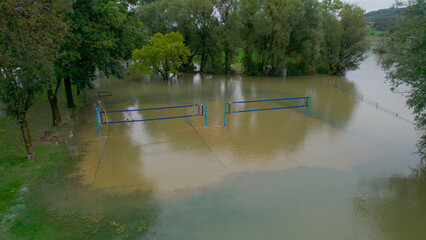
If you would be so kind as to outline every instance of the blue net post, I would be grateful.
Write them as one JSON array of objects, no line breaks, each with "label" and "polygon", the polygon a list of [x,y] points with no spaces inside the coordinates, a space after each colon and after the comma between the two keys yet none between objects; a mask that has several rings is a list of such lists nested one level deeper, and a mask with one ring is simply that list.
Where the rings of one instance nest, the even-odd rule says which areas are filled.
[{"label": "blue net post", "polygon": [[310,108],[311,94],[310,92],[308,99],[308,104],[307,117],[309,117]]},{"label": "blue net post", "polygon": [[98,137],[101,137],[100,133],[99,118],[98,108],[96,108],[96,115],[97,123]]},{"label": "blue net post", "polygon": [[226,126],[226,118],[227,104],[227,99],[225,99],[225,103],[224,118],[224,126]]},{"label": "blue net post", "polygon": [[207,102],[205,99],[205,109],[204,107],[205,114],[204,112],[205,116],[205,125],[207,128]]}]

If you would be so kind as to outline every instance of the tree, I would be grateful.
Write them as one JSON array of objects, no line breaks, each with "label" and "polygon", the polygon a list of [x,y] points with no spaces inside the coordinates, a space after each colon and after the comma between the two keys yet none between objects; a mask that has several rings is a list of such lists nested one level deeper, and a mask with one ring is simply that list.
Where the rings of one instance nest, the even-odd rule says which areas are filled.
[{"label": "tree", "polygon": [[237,4],[237,0],[217,0],[214,7],[217,11],[217,15],[219,22],[219,26],[217,30],[218,38],[218,47],[224,56],[223,70],[226,75],[232,72],[231,67],[235,53],[235,51],[239,44],[240,40],[238,30],[239,25],[238,22],[237,10],[238,6]]},{"label": "tree", "polygon": [[[204,51],[207,42],[202,40],[206,38],[204,31],[200,31],[200,29],[206,30],[208,28],[201,28],[199,16],[202,14],[197,11],[206,11],[206,8],[200,10],[200,6],[205,6],[206,1],[201,2],[185,0],[161,0],[152,2],[149,4],[141,5],[138,9],[139,18],[140,18],[150,36],[152,36],[158,32],[165,34],[171,32],[179,32],[184,37],[184,44],[190,48],[192,55],[188,57],[188,63],[182,64],[182,70],[191,72],[196,68],[192,62],[195,56],[199,55],[203,59],[207,59],[207,51]],[[210,16],[213,11],[212,7],[213,5],[209,3],[210,9]],[[205,64],[202,64],[203,71]],[[212,20],[213,16],[208,19]],[[203,63],[207,61],[202,60]],[[205,53],[203,58],[203,52]]]},{"label": "tree", "polygon": [[[61,45],[59,57],[56,62],[57,78],[48,90],[48,98],[51,105],[53,120],[53,125],[57,125],[61,122],[58,104],[59,100],[58,97],[63,81],[64,83],[67,102],[67,106],[71,108],[75,107],[72,90],[72,84],[77,85],[77,92],[86,87],[92,88],[92,82],[96,76],[95,74],[97,69],[103,72],[108,76],[110,74],[120,78],[124,76],[126,70],[122,63],[123,60],[126,61],[131,57],[132,50],[143,45],[145,41],[145,35],[142,28],[142,25],[133,9],[137,1],[135,0],[124,0],[120,1],[108,0],[77,0],[73,2],[72,11],[67,12],[67,18],[72,26],[70,31]],[[55,90],[52,89],[56,85]]]},{"label": "tree", "polygon": [[299,17],[301,20],[296,23],[290,36],[290,42],[287,48],[287,54],[289,55],[289,59],[286,64],[288,68],[287,75],[304,75],[308,73],[314,72],[314,68],[320,57],[320,46],[323,34],[321,30],[321,22],[320,5],[317,0],[302,0],[303,8]]},{"label": "tree", "polygon": [[5,113],[16,119],[20,126],[26,148],[28,160],[34,158],[35,154],[29,129],[26,117],[27,112],[31,108],[35,101],[35,97],[43,91],[54,76],[54,61],[57,55],[61,41],[67,30],[67,25],[64,21],[64,13],[69,6],[68,1],[30,0],[9,0],[0,2],[0,100],[5,106]]},{"label": "tree", "polygon": [[243,27],[244,55],[244,64],[247,74],[259,74],[278,75],[282,72],[282,67],[290,60],[289,57],[292,35],[293,37],[303,18],[299,17],[304,15],[304,6],[301,0],[243,0],[241,3],[241,19]]},{"label": "tree", "polygon": [[169,80],[170,73],[174,75],[178,73],[178,70],[182,63],[187,63],[188,58],[191,54],[188,48],[183,43],[183,38],[181,34],[177,32],[172,32],[164,35],[161,33],[156,33],[150,40],[148,44],[144,46],[141,50],[137,49],[133,50],[132,59],[136,62],[131,67],[132,72],[138,72],[143,74],[147,74],[151,72],[151,68],[162,75],[163,80]]},{"label": "tree", "polygon": [[[159,32],[165,34],[172,31],[172,26],[171,22],[174,15],[170,13],[170,5],[183,2],[181,0],[159,0],[144,4],[138,7],[137,11],[139,18],[143,24],[146,31],[148,32],[149,36],[153,36],[155,33]],[[180,6],[180,11],[185,11],[186,9]]]},{"label": "tree", "polygon": [[212,65],[212,70],[214,70],[215,60],[217,48],[217,43],[214,32],[217,28],[218,24],[217,18],[214,17],[214,13],[213,2],[209,0],[185,0],[185,3],[188,8],[190,16],[191,21],[194,23],[195,27],[194,31],[195,35],[195,52],[201,57],[200,66],[200,71],[202,72],[206,70],[207,63],[209,58],[210,58]]},{"label": "tree", "polygon": [[233,57],[238,50],[242,50],[245,73],[251,75],[280,75],[284,66],[288,67],[288,75],[300,75],[313,72],[318,64],[328,66],[330,74],[343,74],[348,70],[355,69],[364,58],[364,54],[368,46],[364,38],[366,31],[366,24],[363,10],[355,5],[344,4],[339,0],[323,0],[320,4],[319,0],[158,0],[147,4],[141,5],[138,9],[139,16],[148,31],[151,35],[157,32],[165,33],[178,31],[183,35],[185,44],[190,48],[193,54],[188,59],[188,64],[184,64],[183,69],[191,72],[193,57],[200,62],[200,71],[228,74],[232,72],[231,65],[237,60]]},{"label": "tree", "polygon": [[[392,90],[397,91],[400,85],[404,85],[408,86],[407,104],[413,111],[416,116],[417,128],[423,128],[426,124],[426,83],[425,79],[426,73],[426,41],[425,37],[426,31],[425,11],[426,5],[424,0],[417,0],[408,2],[408,8],[404,12],[404,16],[396,28],[391,32],[389,37],[385,43],[386,54],[383,60],[382,65],[387,73],[387,78],[392,85]],[[418,145],[420,154],[424,162],[426,158],[426,136],[424,133]]]},{"label": "tree", "polygon": [[365,53],[368,49],[368,44],[364,37],[367,34],[366,23],[364,16],[364,10],[358,6],[353,4],[342,3],[336,0],[334,1],[328,0],[323,2],[323,6],[324,10],[323,15],[323,22],[324,40],[321,52],[323,61],[329,66],[331,73],[338,75],[344,75],[347,70],[355,70],[365,58]]}]

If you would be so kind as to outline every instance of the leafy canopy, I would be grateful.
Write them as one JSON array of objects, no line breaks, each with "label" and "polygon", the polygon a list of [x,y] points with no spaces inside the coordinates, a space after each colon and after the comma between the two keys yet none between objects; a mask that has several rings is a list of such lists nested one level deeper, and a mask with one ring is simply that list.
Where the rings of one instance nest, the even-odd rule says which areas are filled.
[{"label": "leafy canopy", "polygon": [[25,121],[25,114],[34,102],[35,96],[44,90],[48,83],[50,78],[54,77],[54,67],[53,63],[57,56],[57,52],[68,26],[64,20],[64,13],[69,7],[69,1],[27,0],[18,1],[9,0],[0,2],[0,100],[5,106],[6,113],[21,122]]},{"label": "leafy canopy", "polygon": [[[425,79],[426,73],[426,29],[425,12],[426,4],[424,0],[411,1],[404,15],[405,18],[399,23],[397,28],[391,32],[389,38],[385,44],[387,54],[384,58],[382,64],[383,68],[387,71],[387,78],[392,85],[392,89],[397,91],[400,85],[408,86],[407,104],[412,109],[416,116],[416,120],[419,128],[426,126],[426,83]],[[422,159],[426,160],[426,135],[424,134],[419,144]]]},{"label": "leafy canopy", "polygon": [[336,1],[323,1],[323,23],[324,39],[321,50],[321,55],[323,62],[329,66],[330,73],[340,75],[344,75],[347,70],[355,70],[365,58],[365,54],[368,49],[368,44],[364,37],[367,34],[366,23],[364,16],[364,10],[357,5],[344,3],[334,0]]},{"label": "leafy canopy", "polygon": [[192,55],[188,59],[189,63],[183,66],[185,70],[193,71],[192,62],[199,62],[199,71],[203,72],[226,73],[232,73],[232,64],[236,63],[244,69],[246,74],[253,75],[281,75],[283,67],[287,67],[289,75],[300,75],[314,72],[316,67],[324,68],[326,73],[343,74],[348,70],[355,69],[363,59],[368,46],[364,38],[366,34],[366,24],[363,11],[358,6],[344,3],[340,0],[185,0],[158,0],[139,6],[137,12],[147,31],[151,35],[157,32],[165,33],[178,31],[184,36],[184,43],[191,49]]},{"label": "leafy canopy", "polygon": [[131,71],[144,74],[148,74],[151,72],[151,68],[161,74],[164,80],[168,80],[170,72],[172,75],[178,74],[178,70],[182,63],[188,63],[188,58],[191,54],[188,48],[183,43],[183,38],[181,34],[177,32],[172,32],[167,34],[157,33],[153,36],[152,36],[148,44],[141,49],[136,49],[133,51],[132,58],[135,62],[131,67]]},{"label": "leafy canopy", "polygon": [[91,83],[95,78],[96,69],[98,69],[107,75],[111,74],[117,77],[123,77],[126,70],[120,61],[130,59],[132,50],[141,46],[145,39],[145,35],[142,28],[142,24],[139,20],[132,7],[137,1],[133,0],[129,1],[99,0],[74,0],[72,7],[72,12],[67,16],[73,25],[65,40],[61,46],[61,58],[56,61],[61,73],[58,77],[69,74],[81,90],[86,86],[91,87]]}]

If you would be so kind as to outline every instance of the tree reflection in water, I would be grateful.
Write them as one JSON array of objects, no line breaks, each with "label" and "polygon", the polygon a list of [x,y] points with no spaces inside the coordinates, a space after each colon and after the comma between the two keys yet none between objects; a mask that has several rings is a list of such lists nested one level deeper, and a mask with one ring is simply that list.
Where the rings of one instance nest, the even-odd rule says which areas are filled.
[{"label": "tree reflection in water", "polygon": [[360,182],[361,193],[353,199],[355,211],[360,215],[363,220],[368,219],[379,231],[380,239],[426,239],[426,167],[422,165],[418,168],[412,169],[412,173],[408,176],[398,175],[394,175],[388,178],[374,179]]}]

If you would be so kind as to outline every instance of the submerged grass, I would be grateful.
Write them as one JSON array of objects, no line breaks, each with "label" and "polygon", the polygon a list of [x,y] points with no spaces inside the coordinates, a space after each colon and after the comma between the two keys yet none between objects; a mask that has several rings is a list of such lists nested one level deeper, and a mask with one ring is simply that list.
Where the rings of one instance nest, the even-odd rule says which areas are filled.
[{"label": "submerged grass", "polygon": [[[87,143],[75,143],[72,137],[67,137],[74,128],[75,123],[72,118],[64,120],[64,126],[52,129],[53,134],[62,137],[63,142],[41,142],[36,139],[43,134],[43,130],[51,128],[49,107],[47,102],[41,101],[28,115],[30,129],[36,154],[36,158],[30,161],[26,159],[25,149],[19,126],[10,118],[0,113],[0,239],[124,239],[140,237],[148,233],[154,234],[152,227],[158,214],[157,205],[150,192],[136,192],[129,194],[95,191],[86,186],[79,185],[77,165],[82,156],[69,152],[76,147],[83,153]],[[88,103],[81,98],[76,101],[80,108],[86,107]],[[75,115],[79,110],[73,110],[69,116]]]}]

